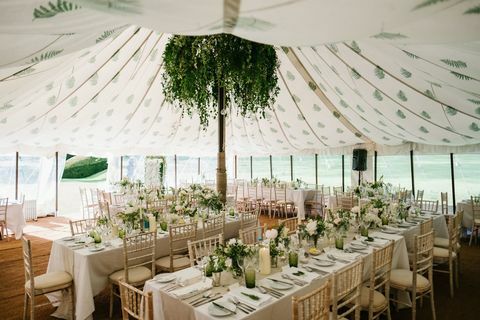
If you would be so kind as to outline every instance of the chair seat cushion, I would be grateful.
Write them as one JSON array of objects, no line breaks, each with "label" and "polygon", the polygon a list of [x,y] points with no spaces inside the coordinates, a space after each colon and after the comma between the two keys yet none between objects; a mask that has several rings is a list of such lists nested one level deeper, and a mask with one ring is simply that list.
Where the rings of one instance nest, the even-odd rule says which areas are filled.
[{"label": "chair seat cushion", "polygon": [[476,225],[479,225],[480,223],[480,218],[476,218],[474,221]]},{"label": "chair seat cushion", "polygon": [[[388,301],[383,294],[375,290],[374,289],[373,300],[373,311],[376,312],[384,308],[388,303]],[[362,309],[368,310],[370,304],[369,303],[369,299],[370,289],[365,286],[361,288],[361,291],[360,302]]]},{"label": "chair seat cushion", "polygon": [[[399,286],[400,287],[412,288],[413,284],[413,275],[412,271],[404,269],[393,269],[391,272],[390,282],[391,280],[391,286],[395,287]],[[417,285],[416,292],[422,292],[430,288],[430,284],[428,279],[421,275],[417,274],[416,277]]]},{"label": "chair seat cushion", "polygon": [[[145,281],[151,279],[152,275],[152,271],[148,268],[143,266],[140,266],[129,269],[128,273],[129,283],[140,283]],[[124,269],[123,269],[110,274],[109,279],[114,282],[124,281]]]},{"label": "chair seat cushion", "polygon": [[[66,285],[72,282],[73,280],[70,274],[66,272],[61,271],[51,272],[38,276],[34,277],[34,290],[42,290],[59,286]],[[30,287],[30,281],[25,282],[25,287],[28,288]]]},{"label": "chair seat cushion", "polygon": [[[190,261],[188,257],[184,256],[179,256],[175,255],[173,261],[173,268],[175,269],[179,269],[183,268],[190,267]],[[159,268],[166,269],[170,269],[170,256],[166,256],[156,260],[156,266]]]},{"label": "chair seat cushion", "polygon": [[437,247],[448,248],[449,244],[449,240],[450,239],[446,238],[435,237],[434,240],[434,246]]},{"label": "chair seat cushion", "polygon": [[[434,247],[433,252],[434,259],[435,258],[448,258],[449,256],[449,250],[445,248]],[[457,255],[456,254],[455,252],[452,252],[452,256],[453,258]]]}]

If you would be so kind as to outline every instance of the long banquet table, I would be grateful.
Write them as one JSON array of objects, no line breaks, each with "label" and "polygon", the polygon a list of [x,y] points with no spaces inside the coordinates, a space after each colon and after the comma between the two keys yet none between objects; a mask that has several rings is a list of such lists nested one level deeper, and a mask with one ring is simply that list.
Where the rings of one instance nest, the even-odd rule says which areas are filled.
[{"label": "long banquet table", "polygon": [[[95,310],[94,301],[94,297],[107,287],[108,283],[108,277],[111,273],[124,268],[123,249],[122,242],[117,240],[112,242],[119,245],[113,245],[101,251],[96,252],[92,252],[87,248],[77,248],[68,246],[70,243],[61,239],[53,242],[47,270],[47,272],[60,271],[67,271],[73,276],[74,282],[76,302],[75,303],[76,319],[89,319]],[[169,255],[169,243],[168,234],[163,233],[158,235],[156,246],[156,258],[164,257]],[[240,227],[240,221],[232,218],[228,217],[225,224],[225,239],[238,237],[238,231]],[[54,315],[65,319],[70,312],[68,303],[61,303]],[[197,238],[202,239],[202,229],[198,228]],[[58,294],[53,294],[49,296],[52,300],[59,298]]]},{"label": "long banquet table", "polygon": [[[349,260],[349,264],[336,261],[334,266],[320,268],[312,263],[311,258],[307,264],[327,272],[326,276],[302,269],[306,276],[311,282],[304,286],[294,285],[291,289],[283,291],[284,295],[280,300],[273,298],[248,315],[237,310],[237,314],[225,317],[225,319],[273,319],[277,320],[284,319],[291,319],[292,311],[291,300],[293,296],[302,296],[317,288],[330,278],[334,272],[351,263],[358,257],[364,257],[364,270],[363,274],[364,280],[368,279],[370,272],[373,247],[369,246],[365,254],[356,253],[356,258],[344,252],[327,246],[324,250],[341,258]],[[208,312],[208,303],[198,307],[192,306],[188,303],[199,297],[199,294],[186,299],[180,299],[174,295],[175,291],[167,292],[161,289],[166,285],[150,279],[145,285],[144,292],[152,291],[153,297],[154,319],[182,320],[187,319],[196,320],[215,319]],[[398,229],[399,234],[392,234],[374,230],[371,234],[375,239],[377,247],[388,244],[388,240],[394,240],[394,248],[392,264],[392,269],[409,269],[409,258],[408,253],[413,242],[414,236],[419,233],[419,224],[406,229]],[[223,281],[223,287],[213,289],[214,292],[220,292],[223,296],[221,300],[227,299],[236,286],[234,281],[224,272],[223,277],[227,276],[227,280]],[[433,216],[435,232],[442,235],[446,228],[445,217],[438,215]],[[271,277],[281,280],[281,273],[289,272],[289,266],[282,269],[273,269]],[[258,274],[257,284],[268,285],[269,280]],[[398,298],[408,301],[408,296],[404,295]],[[175,274],[186,272],[182,270]],[[187,288],[181,289],[188,292]],[[197,284],[193,283],[192,288]]]}]

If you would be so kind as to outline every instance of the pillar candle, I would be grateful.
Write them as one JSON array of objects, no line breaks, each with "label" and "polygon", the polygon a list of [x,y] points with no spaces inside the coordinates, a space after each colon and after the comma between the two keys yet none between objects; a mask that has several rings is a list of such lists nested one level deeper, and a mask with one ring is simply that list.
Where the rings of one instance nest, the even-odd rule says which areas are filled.
[{"label": "pillar candle", "polygon": [[259,251],[259,269],[261,274],[266,275],[270,274],[271,270],[271,266],[270,253],[269,247],[262,247]]},{"label": "pillar candle", "polygon": [[113,238],[117,238],[119,234],[119,226],[117,224],[113,224],[112,227],[112,236]]},{"label": "pillar candle", "polygon": [[152,232],[156,232],[157,228],[157,225],[155,216],[152,214],[150,214],[149,217],[149,225],[150,229],[148,229]]}]

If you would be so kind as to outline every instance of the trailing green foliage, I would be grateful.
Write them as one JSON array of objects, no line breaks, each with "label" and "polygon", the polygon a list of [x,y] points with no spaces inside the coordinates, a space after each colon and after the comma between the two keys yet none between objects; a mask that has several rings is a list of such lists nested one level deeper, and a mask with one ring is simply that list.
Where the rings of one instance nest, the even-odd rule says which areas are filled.
[{"label": "trailing green foliage", "polygon": [[374,94],[373,92],[373,97],[379,101],[382,101],[383,99],[383,97],[381,93],[378,89],[375,89]]},{"label": "trailing green foliage", "polygon": [[356,79],[362,78],[361,77],[361,75],[357,72],[359,71],[357,71],[353,68],[352,67],[351,72],[352,76]]},{"label": "trailing green foliage", "polygon": [[85,178],[102,171],[106,170],[108,166],[106,158],[82,157],[78,157],[69,158],[66,162],[64,172],[62,178],[67,179],[74,179]]},{"label": "trailing green foliage", "polygon": [[67,1],[57,0],[56,4],[50,1],[48,3],[46,7],[42,5],[37,8],[35,8],[33,14],[34,18],[50,18],[60,13],[81,9],[81,6]]},{"label": "trailing green foliage", "polygon": [[453,116],[457,114],[457,110],[449,106],[448,105],[445,109],[445,110],[449,115]]},{"label": "trailing green foliage", "polygon": [[458,60],[445,59],[441,59],[442,62],[452,67],[459,68],[466,68],[467,66],[467,65],[464,61]]},{"label": "trailing green foliage", "polygon": [[215,118],[218,114],[217,96],[219,88],[225,88],[226,106],[236,108],[237,113],[246,116],[257,114],[264,118],[266,109],[271,109],[279,92],[277,70],[279,64],[276,52],[272,46],[256,43],[227,34],[214,35],[197,37],[187,36],[173,36],[167,44],[163,55],[165,70],[162,80],[164,94],[168,102],[177,104],[182,110],[182,115],[186,113],[190,115],[198,113],[201,125],[206,129],[210,118]]},{"label": "trailing green foliage", "polygon": [[467,98],[468,101],[475,104],[480,105],[480,100],[474,99],[469,98],[468,100]]},{"label": "trailing green foliage", "polygon": [[414,7],[413,11],[414,10],[415,10],[426,7],[433,5],[434,5],[441,2],[447,1],[449,0],[427,0],[423,2]]},{"label": "trailing green foliage", "polygon": [[399,90],[398,94],[397,92],[397,97],[401,100],[405,102],[406,101],[408,100],[405,94],[402,90]]},{"label": "trailing green foliage", "polygon": [[478,5],[476,6],[471,8],[464,12],[464,14],[480,14],[480,5]]},{"label": "trailing green foliage", "polygon": [[62,52],[63,52],[63,48],[62,50],[51,50],[43,53],[39,56],[37,56],[31,59],[31,63],[37,63],[41,61],[47,60],[54,57]]}]

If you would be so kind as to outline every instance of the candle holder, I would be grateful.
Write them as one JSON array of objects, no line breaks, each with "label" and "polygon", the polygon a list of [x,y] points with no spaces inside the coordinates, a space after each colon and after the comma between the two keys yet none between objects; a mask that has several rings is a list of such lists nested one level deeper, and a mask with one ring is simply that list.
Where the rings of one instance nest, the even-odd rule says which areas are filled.
[{"label": "candle holder", "polygon": [[340,250],[343,250],[344,246],[344,239],[342,235],[339,235],[335,237],[335,247]]},{"label": "candle holder", "polygon": [[212,272],[212,283],[213,287],[219,287],[221,284],[221,276],[222,272]]}]

